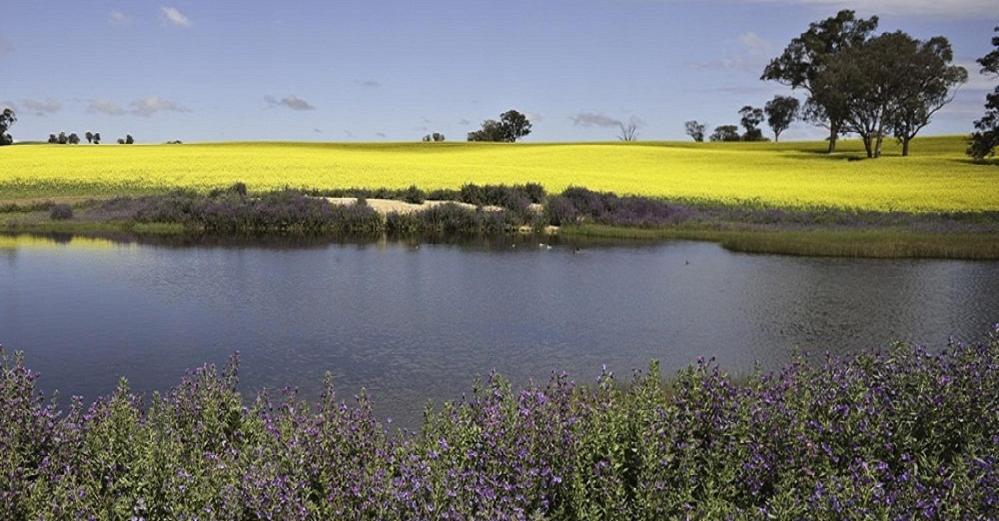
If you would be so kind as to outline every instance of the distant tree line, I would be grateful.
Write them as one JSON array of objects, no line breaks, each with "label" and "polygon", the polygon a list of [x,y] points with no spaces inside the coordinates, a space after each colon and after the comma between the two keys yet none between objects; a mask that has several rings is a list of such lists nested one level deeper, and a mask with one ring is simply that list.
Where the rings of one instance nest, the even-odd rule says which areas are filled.
[{"label": "distant tree line", "polygon": [[[794,97],[776,96],[761,109],[746,105],[739,111],[742,134],[736,125],[721,125],[706,137],[706,125],[697,121],[685,122],[686,133],[696,141],[766,141],[758,126],[765,120],[773,132],[776,142],[798,117],[829,130],[828,153],[835,152],[838,137],[855,133],[862,139],[868,158],[881,157],[884,138],[893,135],[901,145],[903,157],[909,155],[911,141],[931,120],[932,116],[953,99],[954,88],[967,81],[967,70],[953,63],[953,51],[948,40],[940,35],[922,42],[901,31],[874,35],[878,25],[878,17],[857,18],[852,10],[841,10],[836,16],[811,24],[808,30],[792,40],[779,56],[770,61],[760,79],[776,81],[807,94],[804,106]],[[983,143],[995,138],[999,120],[999,88],[992,101],[993,113],[976,124]],[[979,61],[986,70],[999,71],[999,51]]]},{"label": "distant tree line", "polygon": [[[50,134],[48,140],[48,144],[69,144],[74,145],[82,143],[80,138],[75,132],[68,135],[63,131],[58,134]],[[95,145],[100,144],[102,138],[100,134],[87,131],[84,136],[87,142]],[[117,141],[118,144],[134,144],[134,139],[130,134],[123,138],[119,138]]]},{"label": "distant tree line", "polygon": [[768,101],[762,109],[748,105],[739,110],[740,124],[744,131],[740,134],[738,125],[724,125],[716,127],[711,135],[706,134],[707,125],[696,120],[686,121],[685,126],[686,134],[697,142],[703,142],[706,138],[712,141],[730,142],[737,141],[768,141],[760,128],[761,122],[766,121],[774,134],[774,141],[779,141],[780,134],[789,128],[792,122],[798,117],[800,103],[795,97],[775,96],[772,100]]}]

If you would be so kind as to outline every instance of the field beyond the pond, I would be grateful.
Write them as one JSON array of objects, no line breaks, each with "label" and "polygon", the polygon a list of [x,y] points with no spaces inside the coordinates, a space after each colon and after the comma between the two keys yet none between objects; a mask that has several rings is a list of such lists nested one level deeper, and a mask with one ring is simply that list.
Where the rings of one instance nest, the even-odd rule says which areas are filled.
[{"label": "field beyond the pond", "polygon": [[51,198],[66,199],[152,193],[178,188],[211,189],[242,181],[254,192],[286,187],[316,189],[356,187],[373,188],[404,188],[413,184],[425,190],[460,187],[464,183],[491,184],[542,183],[551,194],[572,185],[623,194],[798,208],[828,207],[886,211],[978,211],[999,209],[999,163],[973,164],[964,156],[964,136],[918,138],[912,145],[912,157],[900,157],[895,142],[886,143],[886,158],[865,160],[860,142],[844,139],[837,154],[824,155],[825,142],[759,143],[711,143],[673,142],[528,144],[436,143],[275,143],[263,142],[171,145],[20,145],[0,148],[0,202],[16,202]]}]

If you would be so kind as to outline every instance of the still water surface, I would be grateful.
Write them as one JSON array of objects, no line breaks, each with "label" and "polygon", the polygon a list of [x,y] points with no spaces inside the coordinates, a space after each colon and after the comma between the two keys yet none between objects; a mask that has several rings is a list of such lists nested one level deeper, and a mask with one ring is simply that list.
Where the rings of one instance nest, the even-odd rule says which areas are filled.
[{"label": "still water surface", "polygon": [[591,381],[604,365],[623,376],[657,358],[668,372],[702,357],[713,357],[732,372],[776,368],[795,351],[847,353],[903,340],[940,348],[951,335],[964,341],[982,340],[991,322],[999,320],[999,262],[809,258],[730,253],[714,243],[678,242],[639,246],[539,246],[537,242],[447,245],[388,243],[350,244],[214,244],[172,245],[81,239],[0,236],[0,342],[9,349],[24,350],[28,366],[42,373],[41,388],[91,398],[110,392],[123,375],[138,392],[170,389],[188,369],[206,362],[223,363],[233,351],[241,351],[241,386],[245,392],[296,385],[304,397],[316,396],[325,372],[331,371],[342,396],[368,388],[380,415],[414,427],[427,400],[459,399],[477,376],[496,369],[517,383],[545,379],[554,370],[564,370],[580,381]]}]

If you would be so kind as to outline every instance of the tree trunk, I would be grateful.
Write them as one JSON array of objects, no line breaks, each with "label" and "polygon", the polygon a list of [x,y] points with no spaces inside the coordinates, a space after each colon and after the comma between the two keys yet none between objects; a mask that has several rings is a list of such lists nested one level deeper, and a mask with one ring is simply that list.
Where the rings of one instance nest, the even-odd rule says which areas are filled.
[{"label": "tree trunk", "polygon": [[827,153],[831,154],[836,151],[836,146],[839,130],[839,125],[831,122],[830,127],[830,134]]},{"label": "tree trunk", "polygon": [[779,142],[779,138],[780,132],[775,131],[775,138],[774,142],[777,143]]},{"label": "tree trunk", "polygon": [[909,150],[910,138],[907,137],[903,137],[902,142],[902,156],[906,158],[909,154]]},{"label": "tree trunk", "polygon": [[883,135],[880,133],[878,133],[876,138],[875,145],[875,153],[874,158],[880,158],[881,156],[882,147],[883,141]]},{"label": "tree trunk", "polygon": [[873,158],[873,154],[871,137],[865,134],[862,138],[867,158]]}]

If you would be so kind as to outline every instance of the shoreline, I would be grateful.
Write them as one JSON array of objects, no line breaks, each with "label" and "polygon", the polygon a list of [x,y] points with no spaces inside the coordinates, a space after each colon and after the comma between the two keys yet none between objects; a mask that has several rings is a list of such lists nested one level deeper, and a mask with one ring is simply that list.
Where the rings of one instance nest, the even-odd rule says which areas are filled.
[{"label": "shoreline", "polygon": [[461,190],[425,192],[414,186],[404,190],[372,189],[348,189],[332,192],[287,190],[249,194],[243,183],[205,193],[179,190],[163,194],[79,200],[70,204],[38,199],[27,205],[9,204],[0,208],[0,233],[49,233],[86,235],[127,234],[138,236],[215,236],[219,237],[302,236],[353,239],[460,240],[475,237],[523,236],[558,237],[566,241],[613,241],[619,243],[682,240],[715,242],[731,252],[853,258],[999,260],[999,212],[914,213],[822,208],[801,209],[750,205],[727,205],[716,202],[658,199],[571,188],[557,194],[546,193],[540,185],[464,185]]},{"label": "shoreline", "polygon": [[[524,226],[505,235],[525,235],[554,236],[567,240],[609,241],[616,244],[631,243],[667,242],[676,240],[713,242],[730,251],[742,253],[822,257],[891,259],[939,259],[993,261],[999,260],[999,233],[929,233],[890,227],[861,229],[816,228],[797,230],[764,229],[760,228],[730,229],[705,226],[676,226],[652,228],[584,224],[569,226],[548,226],[540,231]],[[128,234],[136,236],[171,236],[202,235],[223,237],[230,236],[246,236],[317,235],[296,233],[228,234],[192,229],[178,223],[145,223],[126,221],[102,222],[76,219],[67,221],[36,220],[29,214],[27,219],[9,219],[10,214],[0,214],[0,234],[70,234],[88,237],[100,237],[107,234]],[[337,234],[317,234],[321,237]],[[353,236],[347,238],[365,238],[365,236]],[[381,234],[371,239],[385,236]]]}]

